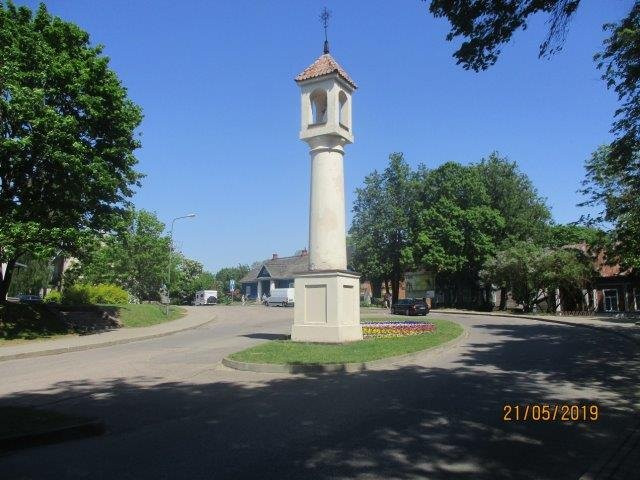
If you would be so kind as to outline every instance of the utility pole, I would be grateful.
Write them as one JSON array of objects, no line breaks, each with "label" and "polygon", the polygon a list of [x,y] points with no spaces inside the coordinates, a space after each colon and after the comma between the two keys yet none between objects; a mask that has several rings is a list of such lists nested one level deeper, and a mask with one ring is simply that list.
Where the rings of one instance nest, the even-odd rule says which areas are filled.
[{"label": "utility pole", "polygon": [[172,258],[173,248],[173,234],[174,224],[176,220],[187,218],[193,218],[197,215],[195,213],[191,213],[183,216],[173,218],[171,225],[170,233],[169,252],[168,272],[166,289],[167,297],[167,302],[165,308],[165,315],[168,315],[169,308],[170,302],[170,295],[169,291],[171,279]]}]

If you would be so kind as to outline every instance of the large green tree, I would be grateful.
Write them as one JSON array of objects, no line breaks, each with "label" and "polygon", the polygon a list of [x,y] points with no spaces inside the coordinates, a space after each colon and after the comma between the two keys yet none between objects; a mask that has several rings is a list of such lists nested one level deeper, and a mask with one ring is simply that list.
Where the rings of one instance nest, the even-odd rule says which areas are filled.
[{"label": "large green tree", "polygon": [[422,0],[430,3],[429,10],[436,17],[444,17],[451,23],[451,29],[446,38],[449,42],[461,36],[464,40],[454,55],[458,63],[466,69],[478,71],[487,69],[497,61],[503,45],[509,42],[516,31],[526,29],[531,16],[538,14],[547,15],[550,27],[547,37],[541,42],[539,56],[551,55],[561,49],[568,24],[580,4],[580,0],[516,0],[494,1],[472,0]]},{"label": "large green tree", "polygon": [[577,304],[581,302],[582,289],[587,287],[594,273],[590,258],[578,249],[552,249],[537,245],[529,241],[519,241],[500,251],[486,261],[480,275],[485,282],[495,284],[511,292],[514,300],[523,306],[526,312],[532,311],[535,305],[545,301],[550,311],[554,312],[559,300],[556,296],[556,290],[560,290],[566,302]]},{"label": "large green tree", "polygon": [[235,280],[236,289],[240,287],[239,280],[247,274],[250,269],[248,265],[243,264],[239,264],[234,267],[224,267],[217,271],[215,275],[215,279],[217,283],[217,287],[219,291],[219,295],[229,291],[230,280]]},{"label": "large green tree", "polygon": [[452,161],[432,170],[423,167],[419,169],[417,182],[418,202],[412,230],[415,266],[436,272],[440,287],[450,291],[451,299],[455,304],[462,302],[463,289],[477,289],[479,279],[478,274],[485,261],[499,250],[519,241],[527,240],[540,243],[546,237],[550,216],[549,210],[527,176],[519,170],[516,163],[494,153],[476,164],[462,165]]},{"label": "large green tree", "polygon": [[505,220],[498,210],[491,205],[491,197],[477,169],[472,166],[465,166],[449,161],[433,171],[422,167],[418,175],[418,206],[413,229],[413,240],[412,244],[416,266],[435,272],[440,286],[446,285],[455,303],[460,299],[464,288],[477,285],[479,270],[486,259],[497,251],[499,234],[505,229]]},{"label": "large green tree", "polygon": [[445,285],[456,300],[465,288],[478,287],[478,274],[484,262],[499,250],[517,241],[527,240],[541,242],[548,236],[550,211],[526,175],[519,170],[516,164],[494,153],[476,164],[465,165],[449,162],[435,169],[428,169],[422,165],[414,173],[400,154],[392,154],[388,168],[382,173],[374,172],[366,177],[363,188],[357,189],[350,239],[354,249],[352,265],[374,284],[387,279],[399,281],[407,268],[425,269],[436,273],[440,286]]},{"label": "large green tree", "polygon": [[19,258],[18,267],[14,272],[8,294],[14,297],[21,294],[28,294],[39,295],[41,291],[49,286],[52,280],[53,268],[51,261],[47,258],[43,259],[28,255]]},{"label": "large green tree", "polygon": [[180,254],[176,254],[173,264],[170,288],[170,296],[172,301],[179,304],[190,304],[194,301],[196,292],[200,290],[218,289],[219,285],[213,273],[206,271],[200,262],[187,258]]},{"label": "large green tree", "polygon": [[638,66],[640,62],[640,2],[636,1],[629,14],[618,23],[605,24],[603,28],[611,34],[605,41],[603,52],[595,56],[598,68],[603,71],[603,77],[608,87],[616,92],[620,105],[616,111],[612,131],[617,136],[611,144],[607,155],[604,159],[608,168],[614,170],[618,174],[637,184],[640,180],[640,165],[637,154],[640,149],[640,70]]},{"label": "large green tree", "polygon": [[554,248],[584,243],[591,247],[596,247],[602,244],[605,240],[605,232],[596,228],[575,224],[556,224],[548,226],[547,238],[544,245]]},{"label": "large green tree", "polygon": [[381,281],[390,281],[394,303],[398,299],[399,285],[405,270],[413,264],[411,244],[410,222],[415,204],[414,174],[401,153],[394,153],[389,156],[389,164],[382,174],[375,172],[366,177],[364,187],[356,190],[356,199],[353,210],[354,218],[350,231],[354,248],[353,266],[375,285],[374,294],[378,293],[378,287]]},{"label": "large green tree", "polygon": [[[588,219],[588,222],[597,225],[609,225],[613,227],[607,242],[603,242],[607,247],[607,254],[612,260],[620,263],[624,266],[640,270],[640,153],[634,154],[633,159],[635,166],[626,168],[622,170],[610,162],[610,147],[601,147],[593,153],[592,158],[586,162],[587,175],[583,183],[583,193],[589,198],[582,205],[602,207],[601,211]],[[633,173],[636,169],[639,174]]]},{"label": "large green tree", "polygon": [[75,276],[87,283],[113,283],[122,287],[141,300],[158,300],[160,290],[167,281],[169,264],[169,238],[164,232],[165,226],[155,214],[144,210],[132,211],[128,212],[128,223],[119,233],[98,236],[91,249],[82,256],[80,264],[75,269]]},{"label": "large green tree", "polygon": [[136,161],[133,152],[140,144],[134,133],[142,118],[140,108],[128,99],[126,90],[109,66],[109,59],[102,54],[102,47],[91,45],[89,35],[77,26],[50,15],[43,3],[35,13],[25,7],[16,7],[12,2],[0,3],[0,261],[7,264],[5,273],[0,280],[0,301],[4,301],[17,260],[23,255],[28,254],[44,258],[59,250],[73,252],[81,238],[91,232],[112,230],[140,178],[134,168]]},{"label": "large green tree", "polygon": [[353,207],[354,218],[350,230],[349,241],[352,248],[351,266],[362,275],[364,279],[369,281],[372,287],[373,298],[382,298],[381,286],[384,281],[388,281],[391,276],[391,264],[384,251],[385,228],[383,221],[386,209],[386,195],[385,195],[382,175],[375,171],[365,177],[363,186],[356,189],[356,197]]},{"label": "large green tree", "polygon": [[547,228],[551,219],[551,213],[545,201],[539,194],[528,176],[519,169],[516,162],[493,152],[486,158],[481,160],[475,167],[489,197],[489,206],[500,213],[505,221],[501,228],[497,233],[496,240],[501,247],[516,241],[530,240],[540,243],[545,236]]}]

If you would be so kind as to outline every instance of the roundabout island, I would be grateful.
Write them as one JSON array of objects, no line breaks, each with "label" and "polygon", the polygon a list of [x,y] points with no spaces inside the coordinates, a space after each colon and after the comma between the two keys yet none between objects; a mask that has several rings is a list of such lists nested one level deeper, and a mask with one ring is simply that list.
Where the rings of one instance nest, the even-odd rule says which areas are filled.
[{"label": "roundabout island", "polygon": [[409,317],[389,319],[384,317],[363,317],[361,321],[364,339],[352,342],[334,343],[296,342],[284,336],[232,354],[222,360],[222,364],[230,368],[248,371],[278,373],[303,373],[310,372],[361,371],[376,366],[388,365],[400,360],[409,360],[417,355],[454,346],[464,338],[465,329],[457,323],[447,320],[437,318],[418,322]]}]

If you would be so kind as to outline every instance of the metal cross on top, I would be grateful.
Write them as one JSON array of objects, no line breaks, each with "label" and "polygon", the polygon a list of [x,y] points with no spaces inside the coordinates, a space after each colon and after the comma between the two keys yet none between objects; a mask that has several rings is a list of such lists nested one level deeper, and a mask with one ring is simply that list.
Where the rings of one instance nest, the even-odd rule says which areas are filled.
[{"label": "metal cross on top", "polygon": [[319,17],[321,21],[324,28],[325,34],[324,50],[324,54],[328,54],[329,52],[329,44],[327,34],[328,22],[331,16],[331,11],[329,11],[325,6],[319,16]]}]

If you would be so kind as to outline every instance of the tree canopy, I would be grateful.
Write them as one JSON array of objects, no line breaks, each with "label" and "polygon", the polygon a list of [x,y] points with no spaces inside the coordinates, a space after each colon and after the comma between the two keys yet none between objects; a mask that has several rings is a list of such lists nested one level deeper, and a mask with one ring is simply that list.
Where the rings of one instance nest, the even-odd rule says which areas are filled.
[{"label": "tree canopy", "polygon": [[557,289],[561,291],[561,295],[569,296],[577,304],[582,292],[594,275],[594,271],[589,259],[582,251],[575,249],[554,249],[546,248],[529,241],[523,241],[515,243],[503,250],[499,251],[485,262],[484,268],[480,273],[481,278],[486,282],[495,284],[511,292],[514,300],[522,305],[526,312],[532,311],[535,305],[545,300],[548,310],[554,311],[559,300],[555,293]]},{"label": "tree canopy", "polygon": [[[615,112],[611,131],[615,138],[606,150],[600,149],[587,164],[586,187],[584,191],[590,199],[581,205],[603,205],[604,211],[600,218],[613,225],[616,241],[624,244],[622,261],[637,267],[640,263],[640,243],[638,239],[640,221],[633,211],[638,211],[637,196],[627,194],[633,189],[637,192],[640,186],[640,165],[638,154],[640,150],[640,34],[640,1],[634,1],[629,13],[618,22],[604,24],[603,29],[608,35],[603,44],[603,50],[595,55],[594,59],[607,88],[614,90],[618,97],[619,106]],[[447,0],[429,0],[429,9],[434,16],[446,18],[452,24],[446,40],[464,39],[454,55],[463,68],[478,71],[487,69],[497,61],[502,46],[510,41],[516,30],[526,29],[530,17],[535,14],[547,15],[550,28],[547,36],[540,46],[540,56],[552,55],[561,49],[569,23],[578,10],[581,0],[529,0],[507,1]],[[619,187],[607,192],[607,187]]]},{"label": "tree canopy", "polygon": [[410,221],[414,208],[414,175],[401,153],[394,153],[389,156],[389,164],[382,174],[375,171],[366,177],[364,187],[356,190],[356,198],[353,209],[354,219],[350,231],[352,244],[354,248],[353,266],[375,285],[374,295],[379,293],[377,286],[383,281],[391,281],[392,291],[396,302],[399,289],[399,284],[407,267],[413,264],[412,251],[409,246],[410,236]]},{"label": "tree canopy", "polygon": [[601,211],[594,216],[586,219],[588,223],[599,225],[609,225],[613,226],[607,247],[608,255],[612,256],[624,266],[640,269],[640,153],[634,153],[633,158],[633,166],[627,167],[622,170],[610,162],[610,147],[601,147],[593,153],[592,157],[586,163],[587,174],[583,183],[583,192],[588,198],[582,205],[603,207]]},{"label": "tree canopy", "polygon": [[501,52],[501,46],[510,41],[514,33],[520,29],[526,29],[530,16],[539,13],[548,15],[550,28],[546,39],[540,44],[539,56],[551,55],[561,49],[568,24],[580,4],[580,0],[539,0],[495,1],[459,0],[422,0],[430,2],[429,10],[436,17],[445,17],[451,23],[451,29],[446,38],[449,42],[461,36],[464,40],[454,56],[464,68],[477,71],[484,70],[495,64]]},{"label": "tree canopy", "polygon": [[547,238],[551,213],[526,175],[519,171],[516,164],[493,152],[489,157],[475,164],[463,165],[453,162],[446,163],[433,170],[422,166],[413,172],[401,154],[391,154],[388,168],[383,173],[373,172],[365,178],[364,186],[356,191],[350,240],[354,250],[352,265],[374,284],[390,279],[394,293],[399,291],[394,279],[400,280],[407,269],[422,269],[434,272],[443,280],[453,285],[478,284],[478,274],[486,260],[492,257],[498,250],[518,241],[530,240],[540,242]]},{"label": "tree canopy", "polygon": [[73,251],[83,236],[91,232],[112,230],[125,210],[128,200],[142,176],[134,170],[136,163],[134,152],[140,145],[135,132],[142,119],[141,109],[131,101],[117,76],[109,67],[109,59],[102,54],[103,47],[91,45],[89,35],[77,26],[50,15],[43,3],[35,12],[8,2],[0,4],[0,262],[7,262],[6,275],[0,280],[0,301],[4,301],[16,260],[23,255],[48,256],[60,250]]},{"label": "tree canopy", "polygon": [[9,295],[14,297],[23,294],[28,294],[39,295],[41,291],[49,286],[52,278],[53,267],[49,259],[36,258],[30,255],[24,255],[19,260],[19,266],[13,274],[12,281],[9,290]]},{"label": "tree canopy", "polygon": [[215,275],[208,271],[205,271],[203,266],[200,262],[187,258],[180,254],[174,254],[174,260],[173,264],[170,288],[170,298],[177,303],[182,304],[190,304],[194,301],[196,292],[202,290],[219,289],[219,285],[215,278]]},{"label": "tree canopy", "polygon": [[230,280],[234,280],[239,287],[239,280],[243,277],[248,273],[250,269],[248,265],[243,264],[239,264],[234,267],[226,267],[222,268],[216,272],[215,279],[217,283],[218,289],[222,292],[228,292],[229,290]]},{"label": "tree canopy", "polygon": [[98,235],[90,248],[86,249],[79,265],[75,266],[73,275],[90,284],[115,284],[125,289],[140,300],[158,300],[161,287],[167,282],[169,262],[169,237],[164,234],[165,226],[153,213],[143,210],[138,211],[130,210],[126,226],[119,233]]}]

